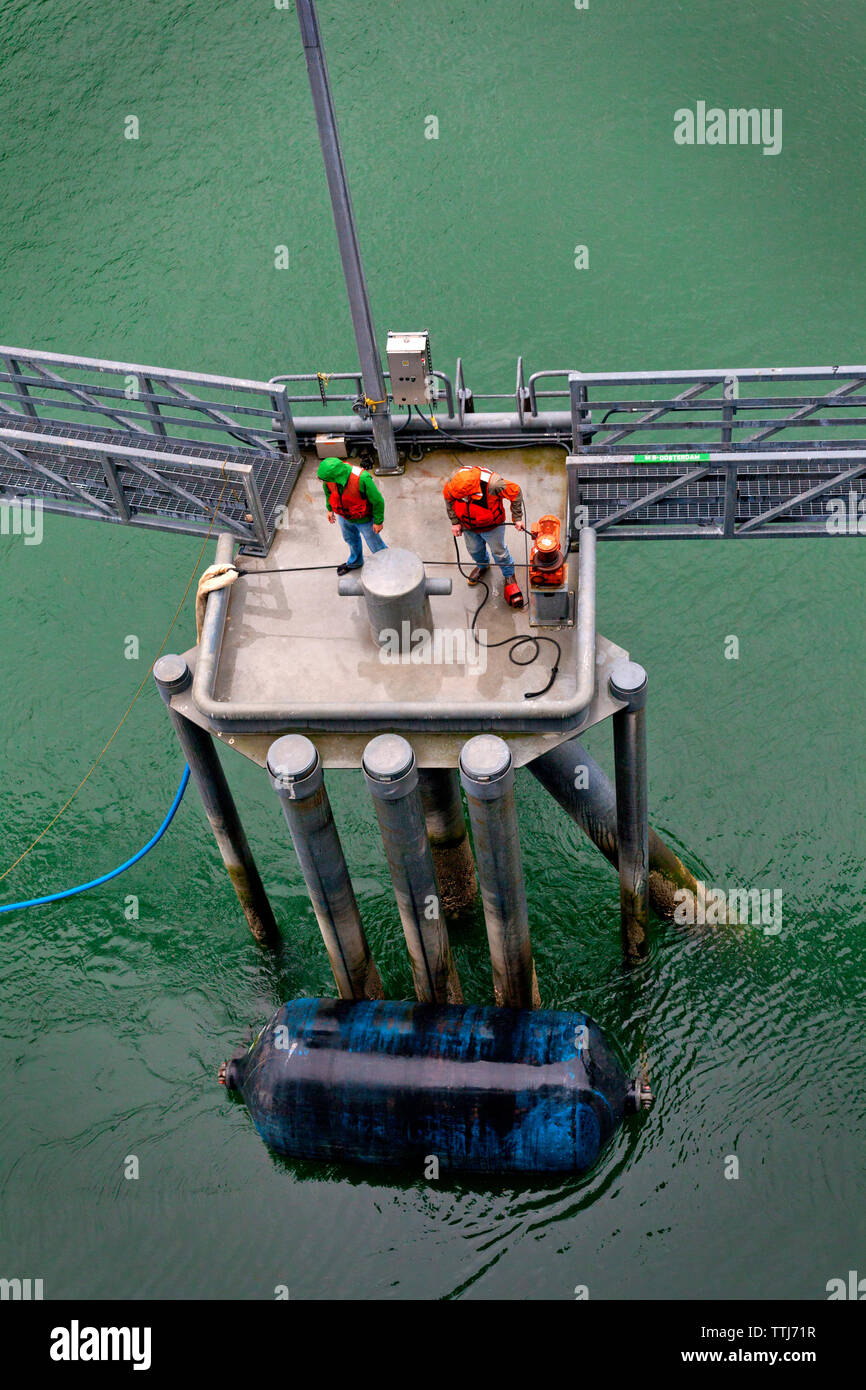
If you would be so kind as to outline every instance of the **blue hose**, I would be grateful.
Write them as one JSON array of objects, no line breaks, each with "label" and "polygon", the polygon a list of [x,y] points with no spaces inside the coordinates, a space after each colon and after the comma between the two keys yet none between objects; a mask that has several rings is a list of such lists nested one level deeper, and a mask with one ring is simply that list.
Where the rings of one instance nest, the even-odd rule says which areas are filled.
[{"label": "blue hose", "polygon": [[138,852],[118,867],[98,878],[59,892],[11,904],[0,906],[0,914],[6,913],[48,903],[67,898],[103,884],[116,877],[140,860],[157,844],[170,824],[180,804],[190,777],[190,768],[186,764],[179,786],[167,815],[156,833]]}]

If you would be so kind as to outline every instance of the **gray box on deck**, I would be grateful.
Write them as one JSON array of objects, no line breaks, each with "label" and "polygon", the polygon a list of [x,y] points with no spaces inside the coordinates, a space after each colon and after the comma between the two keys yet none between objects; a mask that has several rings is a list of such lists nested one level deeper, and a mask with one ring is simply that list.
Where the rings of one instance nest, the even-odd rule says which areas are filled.
[{"label": "gray box on deck", "polygon": [[432,368],[428,332],[397,333],[392,331],[388,335],[386,348],[391,391],[394,403],[398,405],[429,405],[428,381]]},{"label": "gray box on deck", "polygon": [[343,459],[348,457],[347,445],[345,435],[316,434],[315,443],[317,456],[321,459],[329,457],[337,457]]}]

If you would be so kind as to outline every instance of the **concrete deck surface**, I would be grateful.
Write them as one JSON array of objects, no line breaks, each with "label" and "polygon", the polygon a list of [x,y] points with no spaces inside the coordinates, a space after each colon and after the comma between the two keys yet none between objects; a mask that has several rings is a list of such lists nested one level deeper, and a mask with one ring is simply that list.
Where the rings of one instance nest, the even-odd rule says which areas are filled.
[{"label": "concrete deck surface", "polygon": [[[251,704],[291,705],[294,699],[348,700],[368,709],[392,700],[412,700],[430,703],[431,734],[409,735],[421,765],[454,765],[465,734],[435,734],[436,703],[513,702],[517,713],[556,713],[572,699],[576,686],[576,628],[530,628],[528,610],[513,610],[504,603],[500,570],[490,567],[491,593],[477,625],[483,640],[493,644],[511,636],[548,634],[562,644],[560,671],[550,693],[536,700],[525,702],[525,693],[545,686],[555,650],[543,642],[539,658],[524,668],[509,661],[506,648],[478,654],[466,635],[484,590],[469,587],[455,565],[454,542],[442,495],[443,483],[455,468],[466,463],[490,467],[521,485],[530,527],[546,512],[565,520],[566,494],[565,452],[555,447],[466,453],[443,449],[407,466],[403,476],[375,479],[385,499],[384,541],[416,551],[424,559],[429,576],[452,578],[453,594],[430,598],[435,626],[453,631],[456,652],[469,651],[470,660],[427,664],[386,662],[372,638],[363,599],[338,596],[335,569],[266,574],[268,570],[338,565],[348,553],[338,526],[329,524],[315,457],[308,457],[289,502],[285,521],[266,558],[243,557],[241,565],[251,573],[232,586],[215,687],[216,699]],[[320,734],[314,739],[327,766],[356,766],[369,735]],[[563,735],[509,735],[518,763],[563,740]],[[275,733],[223,736],[259,763]],[[528,592],[524,535],[508,527],[507,537],[524,595]],[[607,694],[605,678],[583,728],[605,717],[618,707]],[[601,676],[624,652],[599,637],[598,662]],[[177,697],[176,704],[194,718],[198,715],[188,698]],[[467,572],[471,567],[462,538],[459,555]],[[577,556],[570,556],[570,571],[576,588]]]}]

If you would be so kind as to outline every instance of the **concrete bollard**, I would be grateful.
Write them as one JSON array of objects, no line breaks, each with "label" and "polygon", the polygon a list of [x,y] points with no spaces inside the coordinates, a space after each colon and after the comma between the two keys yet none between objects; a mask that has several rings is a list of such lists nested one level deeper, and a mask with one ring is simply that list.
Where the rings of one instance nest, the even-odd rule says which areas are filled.
[{"label": "concrete bollard", "polygon": [[474,904],[478,892],[474,861],[465,819],[457,770],[448,768],[418,768],[419,789],[443,910],[447,918],[455,918],[465,914]]},{"label": "concrete bollard", "polygon": [[301,735],[286,735],[270,745],[266,764],[279,798],[330,961],[341,999],[383,999],[382,983],[367,942],[346,862],[334,820],[318,753],[310,740]]},{"label": "concrete bollard", "polygon": [[645,713],[647,677],[643,667],[631,661],[621,661],[614,667],[609,680],[610,691],[615,699],[627,701],[626,708],[616,712],[613,717],[621,923],[624,954],[628,960],[637,960],[646,954],[649,907],[649,843]]},{"label": "concrete bollard", "polygon": [[280,934],[211,735],[171,707],[171,697],[189,687],[192,677],[184,657],[168,653],[155,662],[153,673],[159,692],[167,707],[172,724],[198,790],[223,861],[253,935],[260,944],[275,946],[281,942]]},{"label": "concrete bollard", "polygon": [[369,741],[363,754],[363,770],[374,804],[411,962],[417,1000],[432,1003],[463,1003],[463,998],[445,926],[420,795],[414,753],[408,741],[397,734],[382,734]]},{"label": "concrete bollard", "polygon": [[489,943],[496,1003],[509,1007],[529,1010],[541,1006],[532,953],[515,802],[513,760],[507,744],[499,737],[484,734],[466,741],[460,755],[460,777],[467,796],[473,833],[477,868]]},{"label": "concrete bollard", "polygon": [[[618,853],[615,788],[605,772],[576,738],[555,747],[528,764],[528,769],[582,829],[614,867],[618,867]],[[697,879],[670,848],[651,827],[649,833],[649,889],[651,905],[658,914],[671,919],[676,906],[675,895],[679,889],[697,895]]]}]

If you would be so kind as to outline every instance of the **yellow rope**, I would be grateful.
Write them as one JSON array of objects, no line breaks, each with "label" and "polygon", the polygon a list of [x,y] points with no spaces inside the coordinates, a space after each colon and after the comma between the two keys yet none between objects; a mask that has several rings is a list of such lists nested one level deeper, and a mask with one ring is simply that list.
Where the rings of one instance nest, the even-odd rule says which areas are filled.
[{"label": "yellow rope", "polygon": [[37,836],[8,868],[0,874],[0,882],[29,854],[69,807],[97,767],[128,717],[142,692],[177,622],[196,575],[206,547],[210,539],[228,481],[225,475],[225,462],[222,466],[223,485],[210,523],[192,572],[174,616],[157,653],[118,724],[86,774],[68,799]]}]

